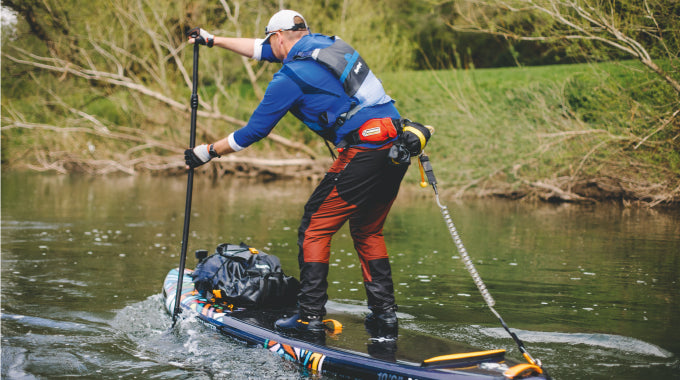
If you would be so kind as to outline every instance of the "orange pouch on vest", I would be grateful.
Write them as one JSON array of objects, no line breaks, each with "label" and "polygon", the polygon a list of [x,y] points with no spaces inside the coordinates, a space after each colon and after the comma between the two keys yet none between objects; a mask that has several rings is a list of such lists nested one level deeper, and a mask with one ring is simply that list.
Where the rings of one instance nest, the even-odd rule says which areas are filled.
[{"label": "orange pouch on vest", "polygon": [[381,118],[379,119],[372,119],[364,123],[358,130],[358,138],[361,143],[381,143],[397,137],[397,132],[392,122],[392,118]]}]

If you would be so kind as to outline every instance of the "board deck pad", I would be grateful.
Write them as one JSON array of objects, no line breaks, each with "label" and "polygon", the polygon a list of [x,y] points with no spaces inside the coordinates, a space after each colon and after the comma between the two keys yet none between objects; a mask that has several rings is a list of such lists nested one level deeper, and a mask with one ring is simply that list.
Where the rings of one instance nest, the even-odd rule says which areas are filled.
[{"label": "board deck pad", "polygon": [[[334,312],[329,313],[325,318],[334,319],[342,323],[342,332],[338,334],[326,333],[325,346],[359,352],[383,360],[402,360],[416,363],[420,363],[427,359],[440,355],[475,351],[474,347],[412,330],[401,328],[397,340],[372,339],[371,335],[365,330],[363,318],[357,315]],[[282,317],[292,315],[294,311],[276,310],[247,310],[232,312],[231,317],[271,330],[275,330],[274,325],[275,321]],[[312,343],[318,344],[319,340],[310,338],[299,334],[281,334]]]}]

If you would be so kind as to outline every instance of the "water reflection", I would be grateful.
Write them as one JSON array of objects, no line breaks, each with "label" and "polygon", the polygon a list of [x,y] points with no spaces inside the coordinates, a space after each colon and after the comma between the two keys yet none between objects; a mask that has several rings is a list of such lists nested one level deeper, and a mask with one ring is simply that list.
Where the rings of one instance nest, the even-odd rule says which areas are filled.
[{"label": "water reflection", "polygon": [[[2,173],[2,376],[8,378],[98,375],[104,377],[214,378],[242,372],[251,377],[299,378],[301,373],[274,357],[234,344],[189,321],[173,333],[159,297],[162,279],[179,261],[186,178],[128,177],[95,178]],[[482,200],[458,202],[446,201],[468,252],[497,303],[496,309],[557,378],[638,378],[646,374],[669,378],[678,372],[680,308],[680,216],[676,213],[598,205],[590,207]],[[483,348],[507,348],[516,359],[520,355],[486,307],[457,253],[429,189],[405,186],[385,227],[403,328],[426,332]],[[258,185],[231,181],[210,182],[199,177],[195,182],[189,248],[214,250],[218,243],[242,241],[280,257],[286,273],[297,276],[297,228],[303,205],[313,185],[296,183]],[[337,310],[360,315],[366,312],[361,270],[347,230],[342,228],[332,245],[329,294]]]}]

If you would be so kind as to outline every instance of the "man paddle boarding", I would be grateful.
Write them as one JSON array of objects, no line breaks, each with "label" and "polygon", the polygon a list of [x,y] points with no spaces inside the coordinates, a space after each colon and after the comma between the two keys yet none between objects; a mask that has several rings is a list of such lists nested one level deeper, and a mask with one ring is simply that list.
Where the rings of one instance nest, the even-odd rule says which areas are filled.
[{"label": "man paddle boarding", "polygon": [[184,151],[187,167],[195,168],[217,157],[239,151],[267,136],[285,114],[290,112],[314,132],[336,146],[339,154],[306,204],[298,234],[300,277],[301,287],[298,297],[298,313],[288,318],[279,319],[275,325],[278,330],[290,332],[323,332],[325,328],[322,319],[326,312],[331,237],[348,221],[354,245],[360,260],[370,314],[366,318],[365,324],[371,335],[396,337],[398,325],[390,263],[383,235],[383,225],[397,194],[408,163],[395,164],[395,145],[402,121],[393,101],[385,92],[382,85],[356,51],[339,38],[311,33],[303,16],[292,10],[281,10],[272,16],[265,30],[264,39],[219,37],[199,28],[188,42],[220,47],[252,59],[283,63],[282,67],[273,77],[263,98],[246,125],[213,144],[203,144]]}]

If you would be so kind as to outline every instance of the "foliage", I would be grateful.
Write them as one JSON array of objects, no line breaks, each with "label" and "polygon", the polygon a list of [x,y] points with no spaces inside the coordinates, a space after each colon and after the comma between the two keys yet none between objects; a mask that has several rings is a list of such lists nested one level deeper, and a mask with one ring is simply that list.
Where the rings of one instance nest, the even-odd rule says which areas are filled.
[{"label": "foliage", "polygon": [[[219,35],[262,37],[265,23],[278,6],[278,2],[177,1],[141,0],[109,1],[81,10],[78,1],[52,1],[3,2],[17,11],[24,22],[19,23],[13,40],[5,39],[2,48],[5,61],[20,63],[3,66],[3,92],[12,96],[3,98],[3,124],[21,128],[42,128],[39,124],[79,127],[93,118],[110,132],[132,127],[125,132],[124,144],[115,150],[129,152],[117,158],[131,163],[140,162],[147,152],[156,155],[159,147],[167,153],[177,153],[186,142],[186,133],[177,129],[185,125],[190,82],[191,49],[187,49],[184,33],[191,27],[199,25]],[[273,64],[246,62],[224,51],[203,49],[200,60],[199,93],[202,115],[198,140],[215,139],[244,124],[261,95],[261,89],[277,69]],[[309,1],[298,5],[301,12],[308,15],[310,25],[323,33],[344,32],[343,37],[362,50],[376,72],[410,62],[408,41],[387,19],[393,10],[385,4],[374,7],[375,13],[361,12],[362,2],[328,1],[324,4]],[[88,138],[52,146],[46,143],[29,149],[44,152],[84,152],[110,138],[80,129]],[[279,130],[300,140],[307,138],[301,125],[287,117]],[[26,141],[13,138],[8,146],[20,149],[10,156],[23,156]],[[108,103],[113,109],[101,110],[102,98],[117,99],[117,104]],[[152,139],[151,152],[139,142]],[[169,115],[174,111],[183,115],[179,120]],[[92,102],[98,105],[100,112],[92,113]],[[87,153],[82,158],[91,159],[95,155]],[[291,142],[287,144],[295,149],[301,149]],[[377,39],[382,48],[374,49]],[[313,150],[302,150],[308,154],[315,154]],[[73,74],[86,80],[76,80]],[[155,111],[165,107],[165,113]],[[21,121],[20,125],[9,121]]]},{"label": "foliage", "polygon": [[[443,182],[456,187],[460,194],[470,189],[509,188],[510,193],[523,186],[549,183],[569,192],[583,180],[607,177],[649,190],[628,193],[627,197],[665,201],[680,198],[678,148],[680,96],[673,84],[679,81],[680,22],[677,15],[680,5],[669,1],[604,1],[514,0],[503,1],[459,0],[434,3],[420,0],[384,0],[367,5],[359,0],[301,0],[293,6],[305,15],[314,32],[337,34],[357,48],[382,80],[404,115],[439,127],[431,149]],[[181,169],[181,153],[188,139],[192,47],[186,43],[185,31],[197,24],[221,36],[261,37],[269,17],[283,4],[279,1],[137,0],[103,1],[87,8],[75,0],[3,1],[3,5],[16,11],[20,21],[12,28],[2,26],[2,167],[22,165],[39,170],[107,172]],[[199,125],[197,141],[213,141],[244,125],[278,65],[248,61],[224,50],[201,48],[199,67]],[[260,157],[324,157],[325,146],[292,117],[286,117],[272,135],[252,150]],[[587,61],[618,61],[596,65],[557,65],[527,69],[527,65]],[[590,4],[597,19],[589,21],[569,4]],[[520,66],[515,69],[474,69],[494,66]],[[644,66],[622,61],[623,57],[638,59]]]},{"label": "foliage", "polygon": [[616,1],[586,0],[567,1],[561,0],[511,0],[495,1],[473,0],[446,1],[443,6],[452,5],[450,10],[442,15],[451,29],[462,32],[484,33],[508,39],[510,45],[539,48],[538,54],[527,51],[519,55],[520,59],[534,61],[541,55],[548,51],[546,58],[552,59],[551,54],[558,54],[558,58],[609,60],[624,58],[627,53],[611,43],[624,36],[630,37],[646,48],[654,58],[671,58],[676,56],[680,50],[680,5],[674,0],[620,0]]},{"label": "foliage", "polygon": [[[512,194],[525,186],[538,187],[552,183],[563,189],[576,189],[590,184],[601,189],[615,187],[617,191],[606,196],[649,199],[650,203],[667,201],[677,195],[680,184],[680,129],[673,101],[673,90],[652,73],[646,72],[639,63],[629,61],[594,65],[557,65],[532,68],[513,68],[455,71],[412,72],[385,75],[385,83],[394,83],[400,78],[410,78],[389,89],[405,117],[435,126],[436,132],[427,149],[443,187],[453,188],[460,196],[466,191]],[[410,180],[415,182],[417,173],[410,172]]]}]

